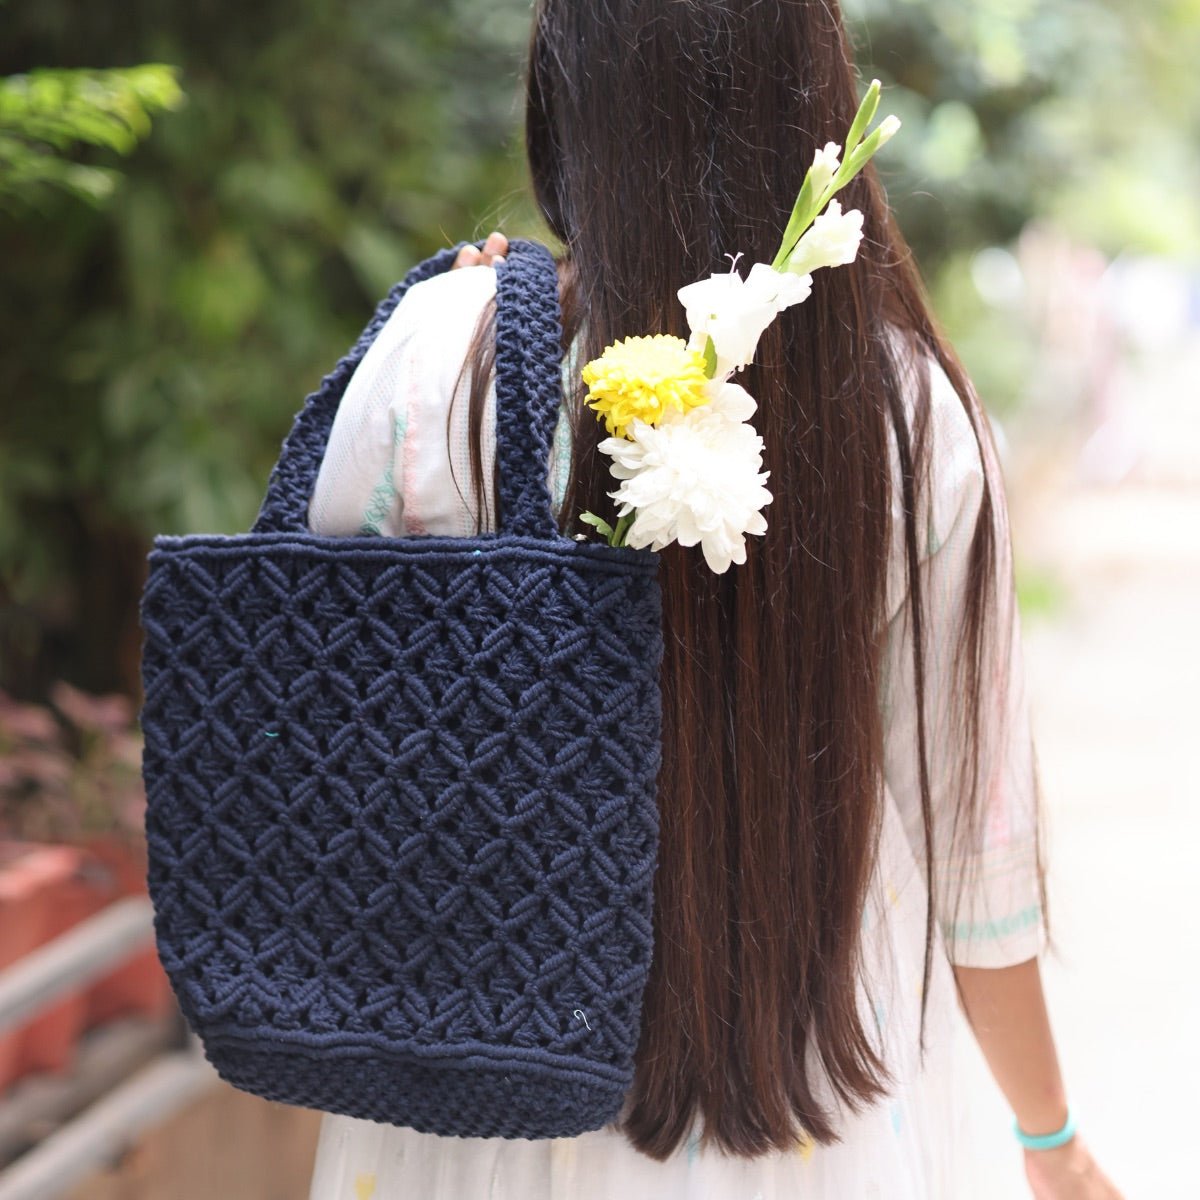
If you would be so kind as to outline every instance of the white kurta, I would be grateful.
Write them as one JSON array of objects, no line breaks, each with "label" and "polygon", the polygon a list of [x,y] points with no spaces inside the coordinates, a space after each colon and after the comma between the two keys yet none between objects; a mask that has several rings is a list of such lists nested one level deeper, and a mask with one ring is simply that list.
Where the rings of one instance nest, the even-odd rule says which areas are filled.
[{"label": "white kurta", "polygon": [[[886,720],[885,807],[877,865],[864,926],[865,974],[861,1003],[896,1083],[887,1100],[859,1114],[842,1113],[843,1141],[750,1161],[727,1158],[690,1140],[668,1163],[652,1162],[610,1128],[574,1138],[543,1141],[445,1138],[336,1115],[324,1117],[309,1200],[867,1200],[956,1200],[972,1193],[963,1147],[970,1144],[957,1041],[963,1037],[950,964],[1004,966],[1038,956],[1046,941],[1037,890],[1033,824],[1034,766],[1006,534],[1000,538],[1002,611],[1013,632],[1011,655],[998,656],[984,693],[997,698],[1007,675],[1007,706],[996,699],[986,722],[981,768],[987,781],[985,833],[969,856],[937,837],[938,927],[923,1063],[918,1052],[926,899],[905,577],[902,558],[903,512],[897,487],[894,505],[883,704]],[[458,376],[479,312],[496,288],[492,267],[450,271],[411,288],[353,376],[339,410],[310,507],[310,525],[322,535],[472,534],[466,388]],[[933,471],[922,563],[927,619],[927,716],[935,823],[946,831],[955,801],[948,754],[955,731],[947,674],[966,578],[967,553],[981,498],[982,469],[978,448],[961,403],[943,372],[932,364]],[[569,462],[569,428],[561,419],[549,467],[551,495],[561,505]],[[494,388],[484,422],[484,471],[489,509],[494,441]],[[968,879],[963,906],[953,912],[948,898],[964,873]],[[893,480],[900,478],[893,444]]]}]

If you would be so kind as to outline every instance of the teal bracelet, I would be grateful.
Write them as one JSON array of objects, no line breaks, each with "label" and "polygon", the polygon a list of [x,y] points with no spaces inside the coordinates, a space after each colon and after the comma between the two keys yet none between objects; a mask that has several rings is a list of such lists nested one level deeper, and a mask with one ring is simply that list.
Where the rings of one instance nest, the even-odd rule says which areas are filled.
[{"label": "teal bracelet", "polygon": [[1076,1124],[1074,1115],[1069,1106],[1065,1124],[1060,1130],[1046,1135],[1028,1135],[1022,1131],[1018,1121],[1014,1121],[1014,1131],[1018,1141],[1027,1149],[1034,1150],[1047,1150],[1059,1147],[1070,1141],[1076,1132]]}]

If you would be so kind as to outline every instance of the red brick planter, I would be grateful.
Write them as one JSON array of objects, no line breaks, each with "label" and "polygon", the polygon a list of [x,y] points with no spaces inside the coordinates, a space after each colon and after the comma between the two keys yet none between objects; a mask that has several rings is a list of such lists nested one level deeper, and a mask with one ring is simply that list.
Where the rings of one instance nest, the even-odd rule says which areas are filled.
[{"label": "red brick planter", "polygon": [[[121,842],[104,840],[81,846],[0,841],[0,969],[6,967],[119,898],[145,893],[144,851]],[[155,1018],[167,1014],[174,1000],[152,944],[97,981],[59,1001],[25,1025],[0,1037],[0,1093],[24,1075],[37,1071],[60,1071],[70,1068],[77,1039],[84,1030],[117,1016],[136,1013]]]},{"label": "red brick planter", "polygon": [[[161,966],[154,945],[150,943],[120,966],[91,986],[86,995],[85,1027],[90,1028],[118,1016],[135,1014],[153,1018],[165,1016],[174,1004],[169,982]],[[144,847],[113,839],[105,840],[98,839],[87,843],[86,850],[89,868],[105,881],[109,891],[107,903],[122,897],[146,894],[146,863]]]},{"label": "red brick planter", "polygon": [[[0,842],[0,968],[7,967],[69,927],[86,894],[80,891],[82,851],[74,847]],[[81,994],[64,998],[21,1027],[0,1036],[0,1092],[26,1073],[41,1070],[61,1070],[69,1065],[75,1042],[84,1025],[87,1004]]]}]

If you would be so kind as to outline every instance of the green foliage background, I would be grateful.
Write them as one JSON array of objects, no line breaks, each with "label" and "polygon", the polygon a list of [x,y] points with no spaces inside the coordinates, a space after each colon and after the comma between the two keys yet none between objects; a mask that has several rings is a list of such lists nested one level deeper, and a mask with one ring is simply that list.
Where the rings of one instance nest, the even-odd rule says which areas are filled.
[{"label": "green foliage background", "polygon": [[[0,86],[0,321],[0,687],[33,696],[58,676],[92,689],[136,688],[136,602],[148,538],[155,532],[244,529],[252,519],[270,464],[298,403],[353,338],[379,295],[412,263],[441,246],[500,227],[511,235],[539,232],[524,187],[519,76],[530,11],[528,0],[265,0],[253,6],[228,0],[133,0],[117,8],[42,0],[1,10]],[[863,74],[884,79],[883,111],[897,111],[906,127],[879,159],[889,190],[947,322],[986,396],[1000,406],[1018,396],[1028,335],[1010,315],[992,313],[970,286],[969,263],[979,247],[1008,242],[1034,214],[1049,214],[1112,254],[1126,247],[1195,256],[1200,240],[1195,204],[1200,116],[1200,0],[846,0]],[[102,125],[33,136],[19,110],[34,70],[137,68],[146,63],[173,64],[185,101],[170,92],[171,75],[99,74],[125,126],[105,141]]]}]

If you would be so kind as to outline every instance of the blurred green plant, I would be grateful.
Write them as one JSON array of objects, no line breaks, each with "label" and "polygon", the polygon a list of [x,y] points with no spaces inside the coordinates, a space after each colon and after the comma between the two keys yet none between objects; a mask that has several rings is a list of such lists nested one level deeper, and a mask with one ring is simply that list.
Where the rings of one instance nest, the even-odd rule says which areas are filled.
[{"label": "blurred green plant", "polygon": [[1057,573],[1049,569],[1018,561],[1015,568],[1015,585],[1018,604],[1022,618],[1030,623],[1037,621],[1050,621],[1062,616],[1070,607],[1073,597],[1066,581]]},{"label": "blurred green plant", "polygon": [[151,114],[177,108],[184,98],[173,66],[148,64],[132,68],[102,71],[44,69],[0,79],[0,207],[37,203],[47,188],[57,188],[95,205],[111,198],[120,175],[117,169],[73,160],[71,156],[81,143],[127,155],[151,132]]},{"label": "blurred green plant", "polygon": [[1200,0],[973,0],[842,0],[864,75],[883,79],[885,103],[905,120],[905,135],[879,155],[895,209],[928,274],[964,250],[1009,242],[1033,215],[1056,218],[1077,238],[1112,254],[1127,250],[1197,256],[1200,252],[1200,214],[1189,200],[1200,181],[1200,77],[1193,68],[1200,49]]},{"label": "blurred green plant", "polygon": [[904,120],[904,136],[882,151],[877,161],[901,226],[914,248],[941,318],[988,406],[1003,415],[1020,406],[1036,373],[1040,328],[1022,298],[996,297],[977,285],[988,276],[986,255],[1003,256],[1033,217],[1050,223],[1078,244],[1094,246],[1110,257],[1130,252],[1200,260],[1200,130],[1200,0],[913,0],[842,0],[863,74],[883,79],[885,103]]},{"label": "blurred green plant", "polygon": [[[0,365],[0,685],[29,696],[66,677],[94,691],[135,690],[139,640],[135,608],[151,533],[247,528],[292,412],[363,326],[374,302],[407,267],[436,248],[501,227],[511,236],[539,231],[527,198],[519,134],[519,69],[531,11],[527,0],[263,0],[259,2],[139,0],[117,7],[42,0],[7,10],[0,75],[86,69],[88,62],[177,62],[189,102],[155,127],[122,167],[123,182],[104,205],[82,204],[63,188],[44,188],[36,206],[0,213],[0,249],[7,284],[0,294],[6,349]],[[904,118],[905,132],[877,161],[947,325],[990,405],[1015,404],[1033,364],[1034,336],[1015,307],[996,303],[979,290],[979,251],[1007,246],[1033,216],[1048,214],[1110,254],[1127,247],[1195,253],[1200,134],[1200,0],[844,0],[864,79],[882,78],[887,108]]]},{"label": "blurred green plant", "polygon": [[0,218],[0,251],[7,264],[0,313],[12,351],[0,359],[0,658],[0,685],[36,696],[53,677],[67,677],[95,691],[135,688],[139,644],[136,605],[148,537],[153,533],[247,528],[291,415],[361,329],[374,305],[409,266],[437,248],[501,225],[511,234],[530,224],[522,194],[524,168],[516,133],[519,65],[529,19],[524,3],[454,0],[432,7],[415,0],[268,0],[255,6],[220,0],[198,7],[143,0],[121,19],[62,0],[12,10],[13,37],[0,48],[0,71],[39,61],[72,64],[85,54],[176,61],[187,84],[188,104],[157,125],[137,154],[123,165],[124,183],[102,210],[48,197],[38,210]]}]

